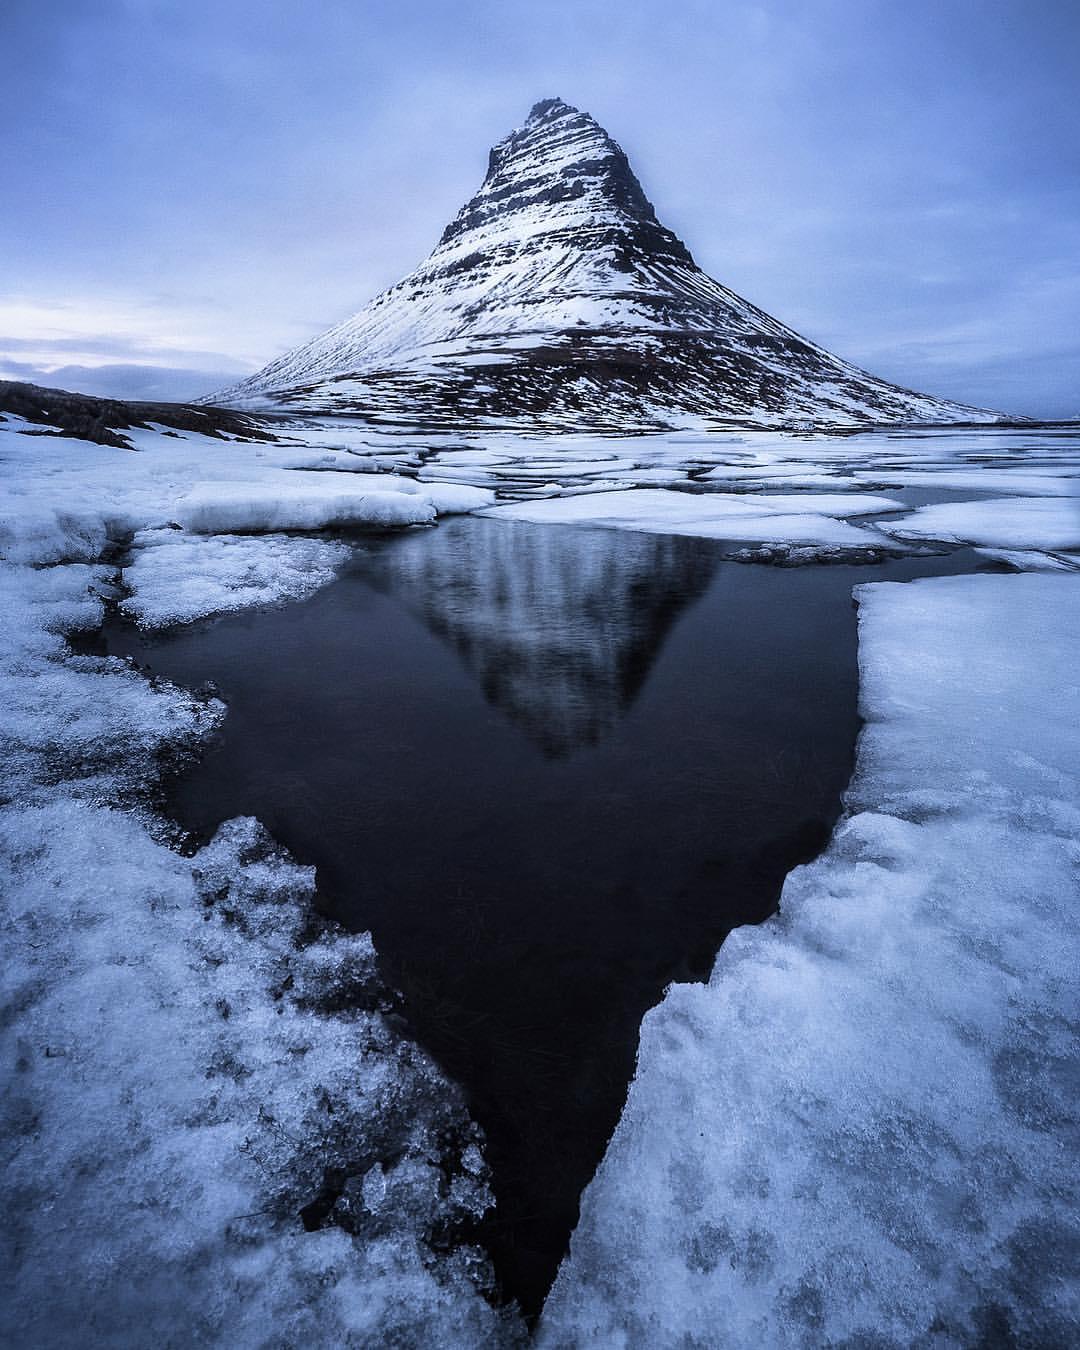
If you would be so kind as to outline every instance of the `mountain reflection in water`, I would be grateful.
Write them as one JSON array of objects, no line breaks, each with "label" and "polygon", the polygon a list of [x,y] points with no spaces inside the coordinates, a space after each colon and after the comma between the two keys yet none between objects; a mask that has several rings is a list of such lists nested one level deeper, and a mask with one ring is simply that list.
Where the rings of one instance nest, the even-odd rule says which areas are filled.
[{"label": "mountain reflection in water", "polygon": [[230,816],[253,814],[302,862],[315,863],[323,906],[350,929],[370,929],[389,981],[402,991],[413,1033],[464,1087],[487,1140],[498,1206],[482,1231],[505,1289],[536,1311],[577,1219],[578,1199],[599,1161],[625,1099],[642,1017],[672,981],[705,977],[729,928],[772,912],[786,871],[818,850],[838,813],[858,727],[854,584],[948,569],[951,559],[914,559],[870,567],[771,568],[724,563],[708,541],[463,517],[411,534],[362,540],[347,574],[306,601],[143,638],[128,626],[106,632],[109,650],[134,654],[155,672],[192,687],[213,679],[229,705],[220,740],[172,785],[169,809],[189,828],[206,834]]},{"label": "mountain reflection in water", "polygon": [[546,756],[561,757],[604,740],[636,696],[669,629],[683,608],[704,592],[716,566],[715,555],[687,538],[608,531],[564,531],[494,522],[490,528],[472,532],[466,549],[453,526],[399,539],[373,556],[371,578],[452,646],[489,701],[511,719]]}]

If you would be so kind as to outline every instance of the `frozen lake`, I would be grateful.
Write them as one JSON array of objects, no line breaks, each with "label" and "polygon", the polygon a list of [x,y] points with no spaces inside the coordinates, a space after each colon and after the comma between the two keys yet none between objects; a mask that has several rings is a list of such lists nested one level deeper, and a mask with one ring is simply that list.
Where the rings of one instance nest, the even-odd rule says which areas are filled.
[{"label": "frozen lake", "polygon": [[726,562],[713,540],[463,517],[432,530],[363,540],[343,577],[304,602],[147,636],[120,624],[107,629],[108,647],[187,687],[213,680],[229,708],[218,742],[171,786],[169,811],[201,838],[234,815],[254,815],[302,862],[315,864],[325,909],[353,930],[371,930],[387,978],[405,994],[404,1010],[417,1037],[468,1091],[472,1112],[487,1134],[498,1205],[482,1232],[506,1290],[536,1312],[563,1254],[587,1185],[622,1109],[642,1018],[671,982],[706,978],[727,931],[772,913],[785,873],[821,850],[838,815],[858,732],[854,585],[863,580],[903,580],[989,566],[968,550],[871,566],[838,564],[783,569]]},{"label": "frozen lake", "polygon": [[[1,1303],[9,1340],[44,1344],[92,1312],[101,1328],[167,1339],[199,1306],[207,1340],[257,1344],[269,1316],[290,1345],[347,1342],[517,1344],[516,1310],[488,1303],[491,1276],[534,1313],[570,1240],[538,1327],[539,1344],[917,1343],[947,1326],[957,1342],[1073,1343],[1076,1192],[1059,1164],[1074,1127],[1075,842],[1080,455],[1070,429],[719,435],[699,431],[636,439],[388,436],[344,423],[288,425],[273,443],[133,428],[131,448],[59,438],[17,419],[0,427],[4,711],[11,801],[0,815],[0,859],[23,1115],[8,1187],[17,1296]],[[189,827],[192,852],[181,852],[160,807]],[[379,970],[402,992],[391,1016]],[[313,923],[316,904],[347,926]]]}]

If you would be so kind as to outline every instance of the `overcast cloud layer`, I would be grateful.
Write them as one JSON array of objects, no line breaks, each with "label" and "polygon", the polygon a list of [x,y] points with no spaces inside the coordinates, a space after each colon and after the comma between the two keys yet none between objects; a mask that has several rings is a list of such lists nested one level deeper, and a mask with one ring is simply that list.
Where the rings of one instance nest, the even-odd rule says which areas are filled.
[{"label": "overcast cloud layer", "polygon": [[0,18],[3,209],[0,213],[0,374],[137,397],[191,397],[253,368],[349,314],[417,264],[483,177],[488,151],[542,97],[557,95],[591,112],[624,146],[658,212],[713,276],[825,346],[893,381],[972,403],[1043,416],[1080,415],[1080,6],[1072,0],[724,0],[547,0],[542,6],[480,0],[231,0],[2,0]]}]

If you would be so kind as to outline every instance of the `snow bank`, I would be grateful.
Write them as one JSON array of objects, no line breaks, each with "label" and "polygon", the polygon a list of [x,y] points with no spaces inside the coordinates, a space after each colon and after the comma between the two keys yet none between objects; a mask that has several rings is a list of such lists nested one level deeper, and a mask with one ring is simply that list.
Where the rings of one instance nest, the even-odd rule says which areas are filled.
[{"label": "snow bank", "polygon": [[542,1346],[1074,1344],[1080,1339],[1076,1151],[1079,1072],[1074,974],[1079,967],[1080,686],[1074,657],[1080,633],[1080,587],[1067,577],[1027,575],[959,577],[859,588],[863,730],[848,814],[822,858],[788,877],[777,919],[729,936],[708,985],[675,985],[643,1024],[636,1078],[604,1162],[583,1199],[581,1221],[546,1308],[540,1338]]},{"label": "snow bank", "polygon": [[230,535],[196,536],[169,529],[139,531],[132,542],[132,561],[123,571],[123,580],[132,593],[122,606],[141,626],[156,627],[189,622],[197,618],[256,605],[264,605],[302,597],[331,581],[349,554],[347,546],[333,541],[291,538],[278,534],[243,536]]}]

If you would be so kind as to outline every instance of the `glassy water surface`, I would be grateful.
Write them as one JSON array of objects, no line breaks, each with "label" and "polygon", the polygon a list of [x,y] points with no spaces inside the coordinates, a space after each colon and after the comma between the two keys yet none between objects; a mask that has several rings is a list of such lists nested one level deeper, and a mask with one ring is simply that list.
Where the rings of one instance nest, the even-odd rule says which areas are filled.
[{"label": "glassy water surface", "polygon": [[303,862],[315,863],[326,910],[352,929],[371,929],[388,981],[403,991],[414,1034],[465,1088],[487,1138],[499,1207],[483,1232],[506,1290],[534,1312],[549,1285],[577,1217],[578,1199],[599,1161],[625,1098],[641,1019],[671,981],[704,978],[727,931],[772,913],[785,872],[818,852],[838,814],[858,729],[854,583],[971,569],[964,554],[862,567],[773,568],[721,562],[716,544],[694,539],[463,518],[429,530],[363,541],[347,575],[306,602],[143,639],[123,625],[107,632],[108,646],[185,685],[215,680],[230,709],[219,742],[173,785],[170,810],[200,835],[236,814],[254,814]]}]

